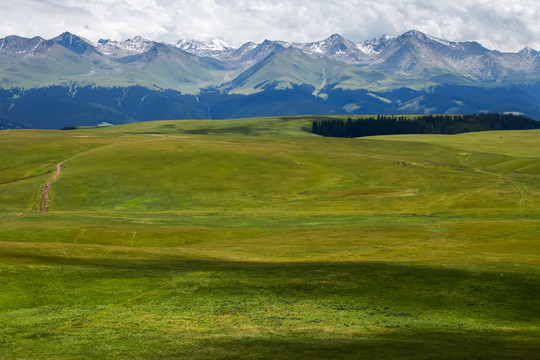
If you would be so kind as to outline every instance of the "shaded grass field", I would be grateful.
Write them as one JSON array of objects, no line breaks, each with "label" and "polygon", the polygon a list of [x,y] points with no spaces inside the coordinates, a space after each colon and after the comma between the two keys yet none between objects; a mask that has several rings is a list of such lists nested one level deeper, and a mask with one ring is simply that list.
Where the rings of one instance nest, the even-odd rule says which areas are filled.
[{"label": "shaded grass field", "polygon": [[[0,358],[70,359],[95,358],[128,359],[159,358],[220,359],[307,358],[406,358],[415,359],[512,358],[538,359],[540,330],[540,152],[539,131],[492,132],[446,136],[395,136],[354,139],[321,138],[308,133],[313,117],[212,121],[164,121],[70,131],[0,131],[0,284]],[[39,212],[39,193],[60,161],[65,165],[52,186],[47,214]]]}]

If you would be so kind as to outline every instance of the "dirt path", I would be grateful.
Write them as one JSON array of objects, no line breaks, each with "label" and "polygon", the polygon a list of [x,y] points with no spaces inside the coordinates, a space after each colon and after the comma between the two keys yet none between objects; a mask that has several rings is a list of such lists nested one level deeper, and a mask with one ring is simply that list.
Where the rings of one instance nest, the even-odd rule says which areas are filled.
[{"label": "dirt path", "polygon": [[521,214],[522,218],[526,209],[526,204],[528,201],[528,193],[527,195],[524,189],[524,185],[520,185],[514,180],[508,177],[501,174],[493,173],[481,170],[482,169],[475,168],[474,170],[481,173],[497,177],[506,181],[515,187],[520,194],[520,198],[519,205],[521,210]]},{"label": "dirt path", "polygon": [[28,213],[23,213],[10,217],[2,219],[0,219],[0,223],[5,223],[20,219],[20,218],[24,217],[28,215]]},{"label": "dirt path", "polygon": [[51,184],[60,174],[63,163],[60,163],[56,165],[56,172],[53,176],[46,184],[43,189],[41,195],[42,193],[41,208],[43,214],[47,211],[47,202]]}]

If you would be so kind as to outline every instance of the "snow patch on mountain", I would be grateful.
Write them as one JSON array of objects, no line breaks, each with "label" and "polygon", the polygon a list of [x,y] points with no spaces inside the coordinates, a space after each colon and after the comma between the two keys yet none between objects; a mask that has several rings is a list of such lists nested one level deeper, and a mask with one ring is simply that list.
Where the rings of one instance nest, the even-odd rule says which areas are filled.
[{"label": "snow patch on mountain", "polygon": [[30,51],[30,54],[33,54],[36,49],[42,44],[44,40],[43,39],[39,39],[39,40],[38,44],[33,47]]},{"label": "snow patch on mountain", "polygon": [[373,39],[362,42],[356,43],[357,48],[364,53],[369,55],[374,54],[378,54],[384,50],[384,49],[395,37],[387,35],[383,35]]},{"label": "snow patch on mountain", "polygon": [[0,49],[0,55],[15,55],[18,57],[33,57],[37,56],[48,49],[53,43],[38,36],[31,38],[27,38],[16,36],[8,36],[0,40],[1,40]]},{"label": "snow patch on mountain", "polygon": [[448,41],[432,36],[428,35],[425,36],[430,40],[441,44],[445,46],[453,48],[457,48],[459,45],[459,43]]}]

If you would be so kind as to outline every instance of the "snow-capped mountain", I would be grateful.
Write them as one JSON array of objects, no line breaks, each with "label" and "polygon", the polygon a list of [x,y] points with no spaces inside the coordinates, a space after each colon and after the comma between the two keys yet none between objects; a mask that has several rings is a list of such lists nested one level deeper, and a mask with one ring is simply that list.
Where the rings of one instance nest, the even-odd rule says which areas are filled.
[{"label": "snow-capped mountain", "polygon": [[134,55],[141,54],[150,50],[156,43],[156,42],[144,39],[140,36],[137,36],[132,39],[129,39],[122,42],[115,41],[111,40],[106,40],[100,39],[96,47],[97,51],[98,51],[104,55],[107,55],[112,57],[119,58]]},{"label": "snow-capped mountain", "polygon": [[280,41],[274,41],[266,40],[259,44],[252,42],[248,42],[244,44],[239,48],[233,47],[221,40],[200,41],[192,40],[180,40],[175,45],[177,48],[195,55],[200,56],[208,57],[220,60],[229,65],[240,67],[245,67],[253,64],[263,59],[272,53],[279,52],[285,48],[287,43]]},{"label": "snow-capped mountain", "polygon": [[192,39],[183,39],[178,41],[175,45],[178,49],[191,53],[198,56],[202,56],[211,57],[219,59],[225,58],[230,54],[236,49],[228,44],[224,41],[220,39],[215,39],[204,41]]},{"label": "snow-capped mountain", "polygon": [[300,49],[305,52],[314,56],[321,56],[340,61],[351,63],[357,63],[362,61],[365,57],[365,53],[358,48],[357,44],[346,39],[338,34],[334,34],[329,37],[321,41],[306,43],[308,44],[294,43],[290,46]]},{"label": "snow-capped mountain", "polygon": [[[219,42],[217,44],[212,41],[184,40],[179,41],[176,46],[183,50],[199,56],[206,56],[228,61],[249,61],[260,60],[275,51],[280,51],[283,49],[298,49],[313,56],[319,57],[321,56],[352,63],[357,62],[361,62],[365,57],[365,55],[377,52],[384,42],[383,37],[363,43],[355,43],[348,40],[338,34],[334,34],[326,39],[320,41],[305,43],[266,40],[259,44],[251,42],[245,43],[238,49],[229,46],[225,43]],[[384,37],[385,40],[391,37]]]},{"label": "snow-capped mountain", "polygon": [[[353,42],[337,34],[320,41],[305,43],[266,40],[258,44],[249,41],[237,49],[221,40],[182,40],[174,44],[151,41],[138,36],[124,41],[101,40],[96,44],[70,33],[64,33],[54,38],[8,36],[0,39],[0,119],[8,126],[41,127],[39,120],[43,106],[49,107],[51,124],[59,124],[59,117],[64,117],[63,124],[69,124],[72,118],[99,120],[102,113],[112,121],[131,121],[133,114],[139,114],[139,107],[149,106],[145,118],[198,118],[209,116],[211,104],[219,104],[220,117],[261,115],[305,112],[394,113],[472,112],[485,110],[521,112],[540,116],[540,53],[528,47],[517,53],[506,53],[487,49],[476,42],[456,42],[440,39],[414,30],[395,37],[385,35],[361,42]],[[71,104],[69,116],[63,113],[66,102]],[[128,102],[124,102],[125,94],[130,91],[134,93]],[[56,103],[50,99],[63,94]],[[123,113],[130,105],[129,115]],[[116,94],[113,99],[104,94]]]},{"label": "snow-capped mountain", "polygon": [[[9,36],[0,40],[0,71],[4,70],[5,84],[15,84],[22,78],[21,87],[42,82],[36,74],[40,69],[48,69],[43,75],[48,84],[70,81],[97,82],[101,79],[107,79],[106,84],[112,84],[111,72],[114,68],[114,81],[133,83],[141,85],[183,90],[188,86],[190,90],[211,86],[220,87],[244,72],[242,79],[249,74],[261,75],[260,68],[264,65],[268,79],[260,78],[263,83],[271,83],[277,79],[287,84],[287,78],[312,79],[313,83],[308,83],[318,88],[323,83],[329,86],[366,87],[387,87],[435,85],[441,83],[496,83],[503,84],[534,81],[540,78],[540,56],[536,50],[526,48],[518,53],[503,53],[487,49],[475,42],[454,42],[441,39],[413,30],[396,37],[385,35],[361,42],[353,42],[336,33],[321,41],[305,43],[266,40],[259,44],[249,42],[236,49],[220,39],[206,41],[192,40],[182,40],[173,45],[148,40],[139,36],[123,41],[101,40],[96,44],[67,32],[47,41],[41,37],[27,38]],[[297,71],[309,71],[309,75],[293,76],[292,69],[280,69],[278,64],[295,64]],[[258,64],[270,56],[283,53],[278,61]],[[31,58],[40,62],[18,63],[22,58]],[[33,76],[21,76],[28,67]],[[170,79],[185,79],[174,86]],[[248,71],[253,66],[258,66],[257,71]],[[341,74],[329,69],[340,69]],[[121,74],[130,74],[127,80]],[[128,69],[129,65],[140,70]],[[186,71],[184,76],[176,72]],[[144,68],[144,76],[139,72]],[[370,79],[388,79],[383,81]]]},{"label": "snow-capped mountain", "polygon": [[528,47],[526,47],[517,53],[519,54],[530,57],[536,58],[540,58],[540,51],[538,51],[527,46]]}]

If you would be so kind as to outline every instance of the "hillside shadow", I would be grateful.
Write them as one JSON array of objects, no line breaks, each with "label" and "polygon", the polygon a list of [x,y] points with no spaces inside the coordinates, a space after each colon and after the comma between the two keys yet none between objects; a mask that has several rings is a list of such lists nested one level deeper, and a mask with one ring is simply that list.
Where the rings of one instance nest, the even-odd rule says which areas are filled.
[{"label": "hillside shadow", "polygon": [[182,349],[167,355],[168,358],[181,358],[187,351],[192,359],[353,359],[518,359],[537,359],[540,346],[538,342],[534,341],[534,334],[523,334],[527,340],[512,338],[503,333],[497,332],[481,332],[461,334],[449,332],[439,333],[413,333],[405,331],[398,331],[387,334],[380,334],[374,337],[361,337],[343,338],[327,336],[322,338],[316,334],[305,336],[282,338],[275,336],[249,337],[213,339],[199,342],[195,346]]},{"label": "hillside shadow", "polygon": [[[155,286],[163,286],[171,298],[187,282],[197,287],[191,298],[212,298],[218,291],[224,298],[239,299],[245,302],[251,299],[268,298],[280,303],[293,304],[304,302],[314,302],[338,315],[342,311],[367,311],[382,316],[412,318],[438,312],[478,319],[500,321],[518,321],[531,324],[540,322],[540,279],[537,274],[523,273],[516,271],[504,271],[510,267],[483,269],[454,268],[442,266],[405,263],[370,262],[306,262],[302,263],[221,261],[217,259],[194,259],[161,252],[157,258],[138,258],[128,256],[124,253],[110,254],[106,257],[83,258],[66,255],[47,255],[28,251],[4,249],[2,256],[11,263],[32,264],[41,264],[71,272],[85,274],[85,282],[74,286],[86,286],[90,289],[93,283],[113,279],[150,281]],[[42,272],[35,275],[47,282]]]}]

